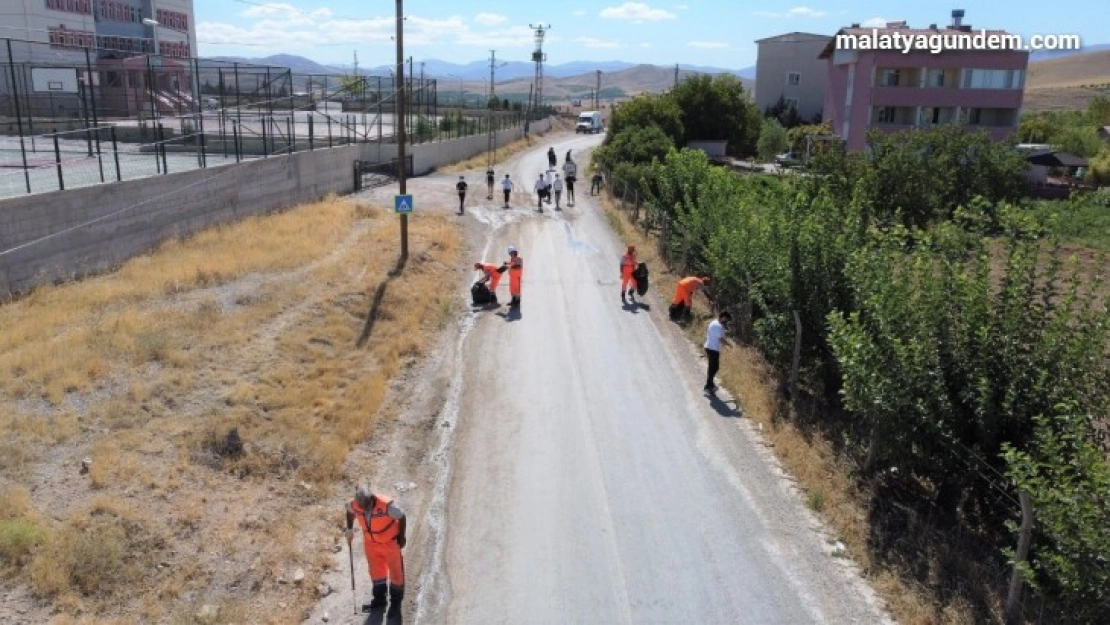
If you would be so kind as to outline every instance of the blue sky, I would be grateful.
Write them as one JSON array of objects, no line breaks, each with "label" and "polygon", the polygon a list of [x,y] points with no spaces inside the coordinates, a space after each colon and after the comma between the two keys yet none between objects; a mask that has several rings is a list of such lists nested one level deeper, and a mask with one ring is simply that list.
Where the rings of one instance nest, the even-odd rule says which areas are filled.
[{"label": "blue sky", "polygon": [[[615,60],[668,66],[676,63],[738,69],[756,64],[756,39],[794,31],[833,34],[840,27],[856,22],[867,24],[906,19],[911,26],[926,27],[931,23],[948,24],[951,8],[966,9],[965,24],[1005,30],[1028,37],[1035,34],[1079,34],[1086,44],[1110,43],[1110,20],[1105,20],[1104,0],[1073,0],[1063,4],[1026,0],[954,0],[949,3],[858,0],[799,3],[744,0],[648,0],[632,2],[617,0],[527,2],[520,0],[406,0],[405,54],[418,60],[434,59],[462,63],[486,59],[493,48],[501,60],[528,61],[535,42],[530,24],[551,24],[544,46],[549,63]],[[326,64],[350,64],[355,50],[362,66],[386,65],[394,61],[395,2],[382,0],[194,0],[200,55],[261,57],[277,53],[297,54]]]}]

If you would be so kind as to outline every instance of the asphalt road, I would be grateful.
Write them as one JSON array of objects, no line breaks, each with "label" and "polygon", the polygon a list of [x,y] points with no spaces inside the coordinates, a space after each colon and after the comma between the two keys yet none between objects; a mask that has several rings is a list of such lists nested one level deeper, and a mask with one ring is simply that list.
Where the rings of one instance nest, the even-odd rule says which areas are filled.
[{"label": "asphalt road", "polygon": [[[525,262],[521,314],[508,314],[507,307],[475,312],[460,347],[461,374],[450,453],[438,553],[424,564],[414,621],[432,623],[872,623],[887,620],[874,597],[790,485],[750,422],[737,412],[734,402],[704,396],[704,361],[667,318],[664,293],[650,309],[621,305],[618,262],[623,247],[589,193],[585,154],[603,138],[565,134],[546,138],[533,150],[500,167],[527,190],[546,165],[545,149],[554,144],[561,166],[567,149],[573,148],[580,164],[577,207],[537,214],[519,193],[510,212],[493,205],[470,207],[467,215],[490,224],[485,256],[490,263],[505,259],[507,245],[517,246]],[[509,300],[507,275],[498,290],[502,303]]]}]

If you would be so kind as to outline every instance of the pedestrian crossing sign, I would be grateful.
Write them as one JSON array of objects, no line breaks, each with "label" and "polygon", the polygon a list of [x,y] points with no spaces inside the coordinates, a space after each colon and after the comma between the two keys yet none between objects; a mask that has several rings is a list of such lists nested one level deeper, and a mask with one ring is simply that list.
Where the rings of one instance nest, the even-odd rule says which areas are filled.
[{"label": "pedestrian crossing sign", "polygon": [[413,195],[395,195],[395,212],[404,214],[411,213],[413,208]]}]

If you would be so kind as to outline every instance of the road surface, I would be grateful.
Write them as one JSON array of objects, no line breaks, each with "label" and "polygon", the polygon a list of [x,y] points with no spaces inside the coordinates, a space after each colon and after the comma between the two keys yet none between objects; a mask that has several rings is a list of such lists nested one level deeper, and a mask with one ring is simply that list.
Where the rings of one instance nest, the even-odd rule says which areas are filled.
[{"label": "road surface", "polygon": [[[411,620],[421,623],[872,623],[886,620],[878,602],[803,503],[734,402],[704,396],[704,361],[667,318],[664,293],[649,310],[620,303],[618,262],[623,248],[589,192],[586,155],[603,137],[562,134],[545,138],[532,150],[498,167],[498,179],[507,171],[527,190],[546,165],[546,149],[554,144],[561,166],[567,149],[574,149],[579,166],[578,205],[571,210],[538,212],[518,194],[510,211],[482,199],[465,217],[488,223],[487,240],[476,245],[488,262],[504,261],[508,244],[518,248],[525,264],[520,315],[505,308],[469,312],[457,356],[459,370],[443,413],[453,427],[440,455],[447,458],[440,488],[420,522],[432,525],[431,554],[423,557]],[[498,290],[501,302],[509,301],[507,275]],[[472,191],[484,191],[484,183],[471,177]]]}]

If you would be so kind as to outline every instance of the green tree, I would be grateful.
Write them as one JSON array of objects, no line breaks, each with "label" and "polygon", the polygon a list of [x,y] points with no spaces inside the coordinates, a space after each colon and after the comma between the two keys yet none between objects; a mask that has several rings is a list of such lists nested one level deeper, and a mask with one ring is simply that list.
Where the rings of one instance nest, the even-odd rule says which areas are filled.
[{"label": "green tree", "polygon": [[776,118],[769,118],[764,120],[758,141],[757,149],[757,153],[760,160],[766,162],[772,160],[774,156],[787,150],[790,144],[786,131]]},{"label": "green tree", "polygon": [[1097,134],[1096,129],[1090,126],[1069,126],[1061,129],[1050,138],[1050,143],[1057,149],[1080,156],[1089,157],[1096,155],[1104,145]]},{"label": "green tree", "polygon": [[1110,97],[1104,96],[1096,96],[1091,102],[1088,108],[1087,116],[1090,124],[1096,127],[1110,125]]},{"label": "green tree", "polygon": [[1060,126],[1044,116],[1038,115],[1027,115],[1022,118],[1019,125],[1017,136],[1020,143],[1028,143],[1041,144],[1048,143],[1051,138],[1061,130]]},{"label": "green tree", "polygon": [[607,143],[627,129],[643,128],[655,126],[670,138],[671,144],[677,144],[683,138],[683,128],[681,118],[682,113],[675,101],[665,95],[646,94],[637,96],[627,101],[614,106],[608,123]]},{"label": "green tree", "polygon": [[1022,155],[1008,146],[994,141],[983,132],[971,133],[952,125],[928,130],[915,130],[890,134],[874,131],[868,137],[870,152],[867,165],[855,189],[857,199],[877,217],[885,219],[897,219],[907,226],[921,227],[949,218],[959,206],[967,206],[974,196],[983,196],[991,204],[1020,197],[1025,188],[1024,171],[1027,166]]},{"label": "green tree", "polygon": [[683,135],[675,141],[681,146],[692,139],[728,140],[728,153],[735,155],[755,154],[763,117],[754,105],[737,77],[728,73],[716,76],[700,75],[688,78],[676,86],[669,95],[678,105],[681,111]]},{"label": "green tree", "polygon": [[364,76],[350,75],[343,75],[339,77],[340,85],[338,89],[338,93],[352,97],[358,97],[362,95],[366,88],[366,80]]},{"label": "green tree", "polygon": [[598,160],[609,169],[614,169],[620,164],[627,164],[631,165],[648,164],[666,157],[667,153],[675,147],[673,140],[657,126],[653,125],[631,128],[618,133],[611,137],[607,138],[607,144],[598,150]]}]

